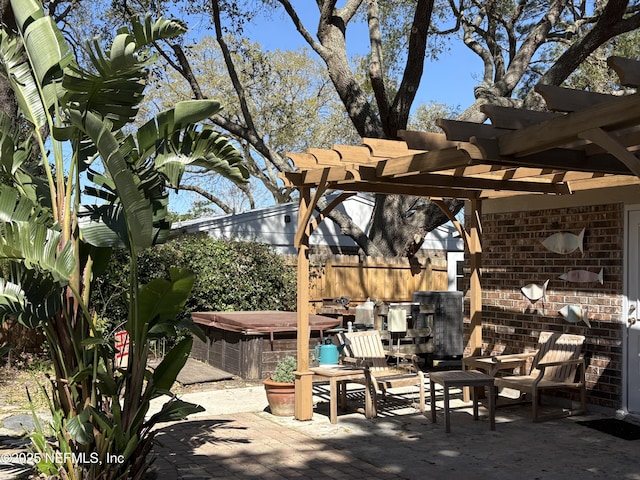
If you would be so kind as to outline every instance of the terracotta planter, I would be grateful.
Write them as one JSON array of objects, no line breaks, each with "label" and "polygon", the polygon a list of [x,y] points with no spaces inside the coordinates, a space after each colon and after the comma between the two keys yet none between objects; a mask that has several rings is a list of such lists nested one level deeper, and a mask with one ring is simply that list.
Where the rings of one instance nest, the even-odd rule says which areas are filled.
[{"label": "terracotta planter", "polygon": [[280,383],[267,379],[263,381],[269,406],[271,413],[277,416],[295,416],[295,411],[294,407],[295,403],[295,383]]}]

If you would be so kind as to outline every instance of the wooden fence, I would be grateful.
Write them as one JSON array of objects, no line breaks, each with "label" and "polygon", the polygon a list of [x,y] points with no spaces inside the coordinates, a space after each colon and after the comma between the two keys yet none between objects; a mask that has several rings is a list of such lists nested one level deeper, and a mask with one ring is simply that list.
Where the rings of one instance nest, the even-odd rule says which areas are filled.
[{"label": "wooden fence", "polygon": [[377,259],[369,258],[364,261],[358,261],[358,257],[333,256],[321,264],[312,262],[310,282],[310,301],[314,307],[320,307],[324,301],[348,296],[352,305],[362,303],[368,298],[378,301],[393,302],[411,302],[415,291],[448,289],[448,281],[446,257],[442,256],[422,259],[420,268],[411,267],[406,259]]}]

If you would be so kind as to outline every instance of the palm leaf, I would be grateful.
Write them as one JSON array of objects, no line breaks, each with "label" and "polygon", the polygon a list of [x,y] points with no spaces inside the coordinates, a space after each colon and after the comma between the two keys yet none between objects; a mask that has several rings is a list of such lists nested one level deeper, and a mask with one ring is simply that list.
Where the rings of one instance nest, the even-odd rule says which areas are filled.
[{"label": "palm leaf", "polygon": [[210,128],[206,128],[201,131],[192,130],[186,133],[182,140],[183,154],[187,153],[184,149],[188,149],[190,157],[189,165],[200,167],[206,170],[214,171],[237,184],[246,183],[249,176],[248,170],[242,162],[243,158],[239,151],[235,147],[225,136],[220,134]]},{"label": "palm leaf", "polygon": [[10,1],[17,25],[22,26],[31,18],[35,19],[43,17],[44,13],[42,10],[42,6],[40,2],[36,0],[10,0]]},{"label": "palm leaf", "polygon": [[[30,53],[37,52],[37,55],[30,55],[31,65],[38,81],[41,86],[46,86],[61,79],[63,69],[73,63],[73,56],[59,29],[56,27],[55,22],[52,17],[46,16],[27,24],[26,28],[23,33],[26,48]],[[57,100],[57,97],[48,97],[48,106]]]},{"label": "palm leaf", "polygon": [[221,108],[219,103],[213,100],[180,101],[172,108],[159,113],[155,118],[150,120],[139,128],[137,136],[138,146],[141,153],[141,157],[147,157],[155,151],[159,142],[171,136],[176,132],[191,127],[193,124],[209,118],[219,112]]},{"label": "palm leaf", "polygon": [[149,121],[138,130],[137,138],[141,159],[152,158],[156,169],[164,174],[170,186],[178,189],[186,166],[192,165],[210,169],[237,183],[245,183],[248,177],[248,171],[242,163],[242,155],[227,138],[208,127],[198,130],[195,124],[212,116],[220,110],[219,102],[211,100],[178,102],[174,108],[160,113],[156,118]]},{"label": "palm leaf", "polygon": [[194,285],[195,279],[194,273],[187,269],[181,269],[173,267],[169,269],[171,280],[157,278],[140,288],[139,297],[139,321],[148,324],[152,326],[157,323],[173,322],[179,313],[181,313]]},{"label": "palm leaf", "polygon": [[83,241],[95,247],[102,247],[125,248],[129,245],[127,225],[122,205],[112,205],[89,206],[85,206],[82,210],[78,212],[78,223],[81,233]]},{"label": "palm leaf", "polygon": [[21,262],[27,269],[38,269],[51,275],[54,280],[61,285],[67,285],[75,267],[75,262],[72,242],[67,242],[62,245],[62,236],[61,232],[48,228],[44,225],[27,222],[12,222],[3,225],[3,234],[0,238],[0,258]]},{"label": "palm leaf", "polygon": [[68,419],[66,423],[66,430],[72,439],[82,445],[88,445],[94,440],[93,430],[93,426],[90,421],[91,409],[86,408],[78,414]]},{"label": "palm leaf", "polygon": [[87,44],[90,61],[96,72],[96,74],[74,65],[69,68],[63,80],[63,87],[67,90],[66,101],[75,106],[95,113],[111,121],[113,130],[117,130],[134,120],[138,110],[138,106],[142,100],[147,76],[146,66],[150,65],[151,60],[142,49],[153,42],[178,35],[187,31],[182,23],[162,18],[154,22],[147,16],[143,25],[137,18],[133,22],[133,34],[124,28],[117,34],[108,52],[104,54],[98,38]]},{"label": "palm leaf", "polygon": [[[145,86],[146,73],[139,64],[138,68],[132,68],[127,71],[104,71],[94,74],[78,67],[69,68],[63,80],[63,86],[67,92],[65,101],[77,108],[95,113],[110,120],[114,130],[118,130],[134,120],[138,111],[138,106],[142,100]],[[93,63],[99,65],[104,59],[94,53],[91,57]]]},{"label": "palm leaf", "polygon": [[4,70],[4,76],[8,78],[12,89],[15,94],[18,105],[27,120],[33,124],[36,128],[41,127],[47,124],[47,109],[40,96],[37,84],[33,73],[25,59],[24,51],[21,44],[17,38],[9,36],[4,30],[0,34],[0,63]]}]

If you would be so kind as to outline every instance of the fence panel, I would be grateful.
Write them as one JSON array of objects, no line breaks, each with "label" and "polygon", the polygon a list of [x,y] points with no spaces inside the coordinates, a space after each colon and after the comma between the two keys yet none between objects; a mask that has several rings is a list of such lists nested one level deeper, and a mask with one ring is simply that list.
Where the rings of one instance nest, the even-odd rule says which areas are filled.
[{"label": "fence panel", "polygon": [[312,266],[310,292],[312,304],[320,306],[324,300],[335,299],[345,296],[349,298],[354,305],[363,302],[368,298],[380,301],[390,301],[399,302],[412,301],[413,293],[420,290],[448,290],[448,281],[446,260],[438,259],[429,261],[422,260],[420,269],[410,267],[406,259],[394,260],[365,259],[362,263],[353,257],[344,257],[336,256],[328,259],[324,265]]}]

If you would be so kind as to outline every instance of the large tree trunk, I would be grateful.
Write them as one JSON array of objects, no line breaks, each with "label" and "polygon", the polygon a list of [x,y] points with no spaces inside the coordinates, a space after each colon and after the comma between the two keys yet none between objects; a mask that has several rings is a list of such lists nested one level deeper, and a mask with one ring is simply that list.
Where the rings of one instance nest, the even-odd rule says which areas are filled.
[{"label": "large tree trunk", "polygon": [[[422,198],[398,195],[378,195],[374,209],[372,229],[370,233],[371,241],[376,247],[378,256],[391,257],[405,256],[412,259],[424,240],[427,233],[447,222],[448,218],[438,206]],[[455,215],[462,209],[464,202],[459,200],[453,200],[449,202],[450,211]],[[374,253],[369,253],[374,257]]]},{"label": "large tree trunk", "polygon": [[[393,101],[389,101],[389,89],[382,74],[384,70],[381,49],[377,48],[379,40],[377,1],[369,1],[368,6],[368,15],[370,38],[372,46],[372,61],[369,72],[378,107],[378,114],[359,84],[349,64],[345,37],[346,27],[354,12],[358,2],[348,2],[343,9],[335,9],[335,1],[322,2],[318,34],[319,44],[309,41],[311,45],[326,63],[329,75],[354,125],[361,136],[379,138],[397,138],[397,130],[406,128],[411,107],[423,74],[424,59],[427,42],[427,33],[434,4],[433,0],[418,0],[410,36],[407,60],[402,80]],[[421,214],[407,215],[415,204],[415,198],[397,195],[376,195],[369,237],[364,237],[360,229],[354,229],[352,222],[338,216],[331,217],[343,230],[351,235],[368,256],[396,257],[406,255],[406,244],[418,234],[422,237],[434,227],[446,221],[437,207],[420,209]]]}]

